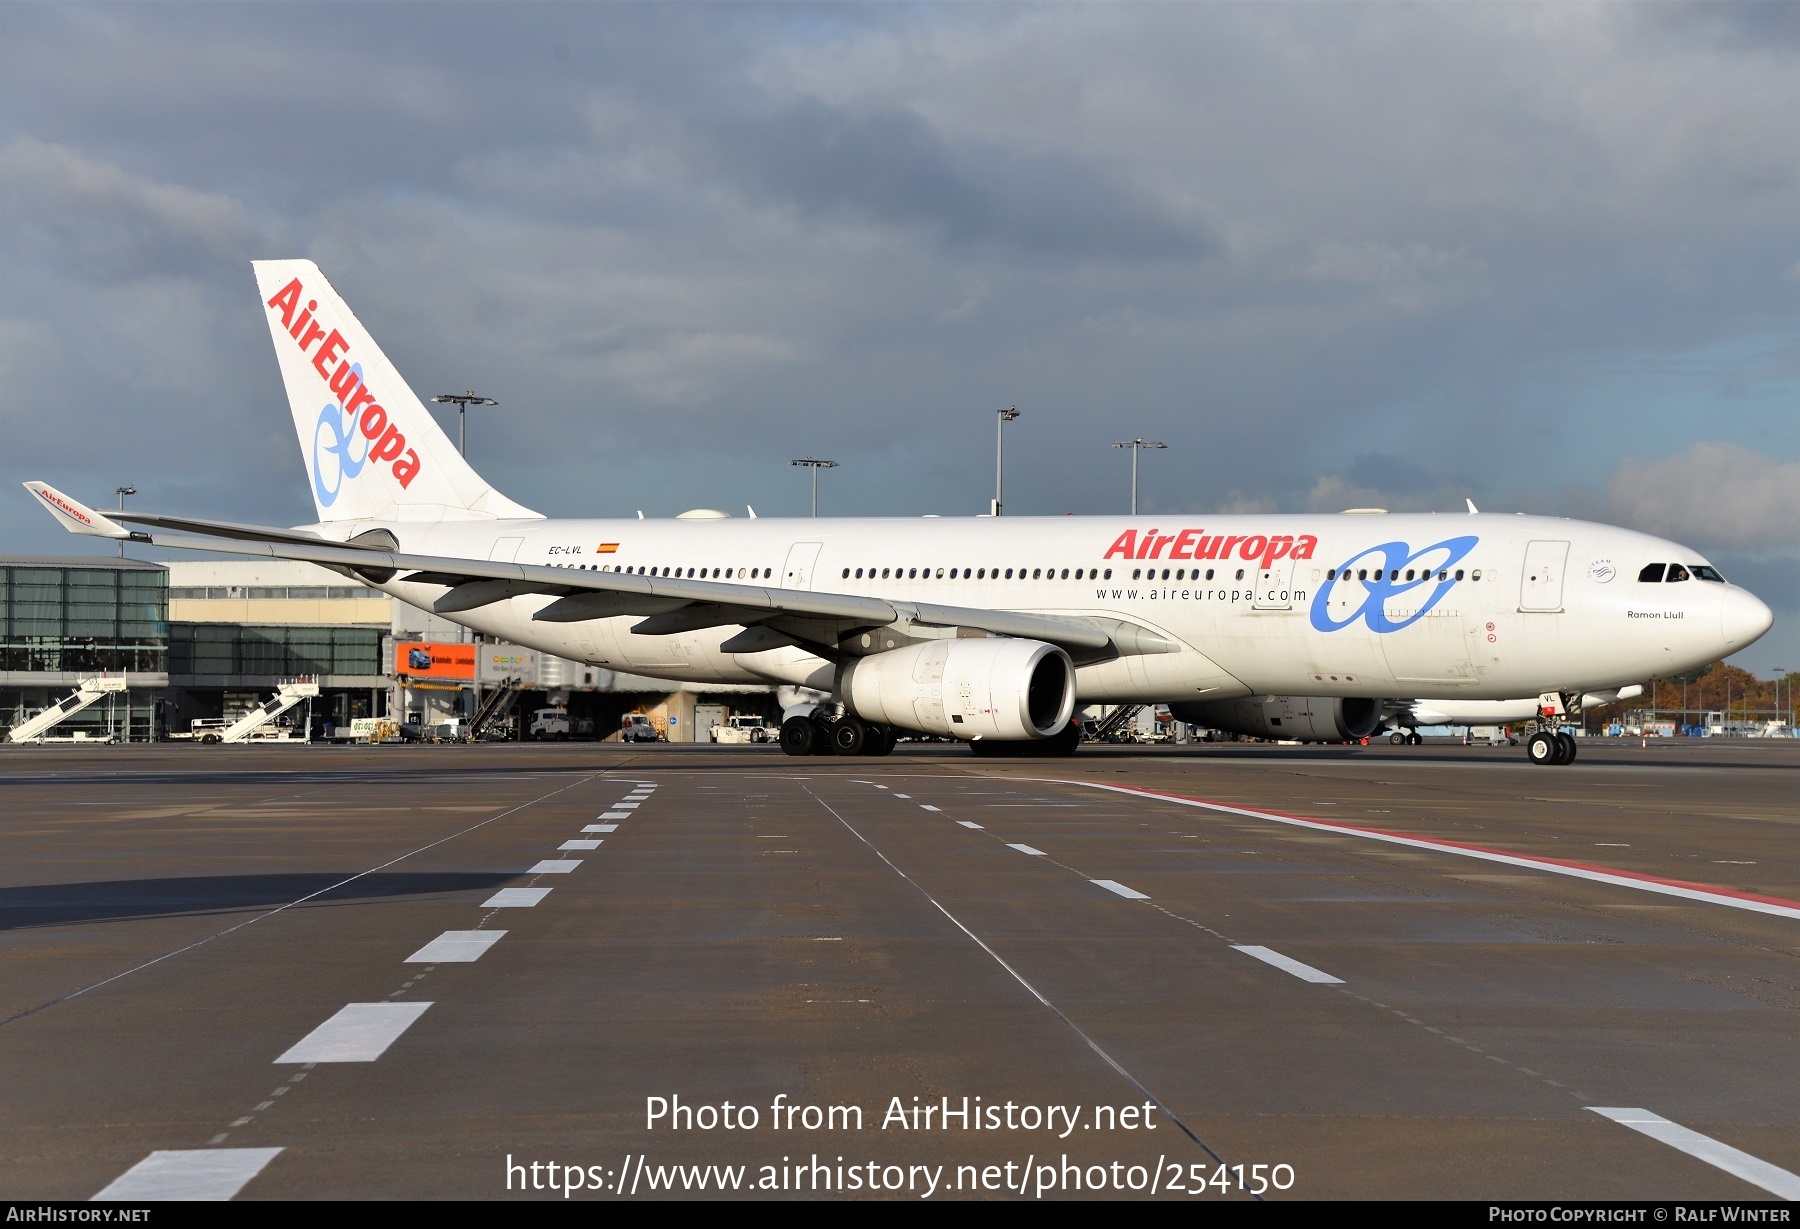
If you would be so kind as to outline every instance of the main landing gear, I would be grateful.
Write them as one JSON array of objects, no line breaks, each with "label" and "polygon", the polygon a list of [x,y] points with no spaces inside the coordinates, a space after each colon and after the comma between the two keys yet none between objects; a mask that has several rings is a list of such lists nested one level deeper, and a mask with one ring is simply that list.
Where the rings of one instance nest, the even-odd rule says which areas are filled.
[{"label": "main landing gear", "polygon": [[782,723],[779,739],[782,750],[792,756],[823,755],[860,755],[883,756],[892,752],[896,740],[895,732],[889,727],[865,722],[847,715],[834,720],[797,714]]},{"label": "main landing gear", "polygon": [[1421,745],[1423,741],[1422,736],[1415,730],[1409,731],[1394,730],[1390,735],[1389,740],[1392,745],[1411,745],[1416,746]]}]

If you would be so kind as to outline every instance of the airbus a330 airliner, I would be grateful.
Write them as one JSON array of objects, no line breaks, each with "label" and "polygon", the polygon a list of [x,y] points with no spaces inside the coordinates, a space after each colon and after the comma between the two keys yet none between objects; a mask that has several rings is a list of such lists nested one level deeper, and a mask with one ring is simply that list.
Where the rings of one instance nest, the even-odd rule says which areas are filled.
[{"label": "airbus a330 airliner", "polygon": [[[665,520],[549,519],[504,497],[470,467],[313,262],[283,259],[254,266],[317,510],[317,523],[282,529],[139,512],[103,514],[40,482],[25,484],[72,532],[319,563],[493,637],[620,671],[702,683],[776,683],[810,690],[785,716],[780,739],[788,753],[885,754],[899,730],[968,740],[977,752],[1072,753],[1080,739],[1076,703],[1165,703],[1182,720],[1273,737],[1349,739],[1368,735],[1391,698],[1453,702],[1538,696],[1537,713],[1555,719],[1627,682],[1694,669],[1751,644],[1772,625],[1769,607],[1723,577],[1697,550],[1623,528],[1536,516],[1487,514],[757,519],[702,512]],[[1568,763],[1574,741],[1544,728],[1528,744],[1533,762]]]}]

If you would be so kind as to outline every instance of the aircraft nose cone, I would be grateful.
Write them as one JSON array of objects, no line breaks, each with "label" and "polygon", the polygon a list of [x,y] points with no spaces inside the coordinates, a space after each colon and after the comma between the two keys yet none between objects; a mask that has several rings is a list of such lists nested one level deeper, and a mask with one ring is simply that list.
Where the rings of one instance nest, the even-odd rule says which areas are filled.
[{"label": "aircraft nose cone", "polygon": [[1743,590],[1733,589],[1726,592],[1721,608],[1721,631],[1726,644],[1741,647],[1754,642],[1769,630],[1773,622],[1773,614],[1769,606],[1753,595]]}]

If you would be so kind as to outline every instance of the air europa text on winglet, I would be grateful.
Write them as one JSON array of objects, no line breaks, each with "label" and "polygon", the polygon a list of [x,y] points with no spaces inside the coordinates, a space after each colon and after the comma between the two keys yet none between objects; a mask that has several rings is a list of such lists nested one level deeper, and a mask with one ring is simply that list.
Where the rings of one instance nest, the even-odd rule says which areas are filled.
[{"label": "air europa text on winglet", "polygon": [[[363,379],[361,367],[347,352],[348,342],[337,329],[324,330],[313,319],[312,313],[318,309],[316,299],[299,306],[305,290],[297,277],[268,301],[267,306],[280,312],[283,325],[305,353],[318,343],[311,363],[338,401],[347,420],[355,421],[363,435],[371,441],[367,457],[372,462],[392,462],[393,477],[405,489],[421,469],[418,453],[407,445],[406,436],[389,421],[389,415]],[[327,370],[335,360],[336,370]]]}]

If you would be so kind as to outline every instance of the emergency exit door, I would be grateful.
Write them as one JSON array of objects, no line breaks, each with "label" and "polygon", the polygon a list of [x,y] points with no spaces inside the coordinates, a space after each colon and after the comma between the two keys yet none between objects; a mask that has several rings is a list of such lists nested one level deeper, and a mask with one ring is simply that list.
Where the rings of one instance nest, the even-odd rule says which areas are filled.
[{"label": "emergency exit door", "polygon": [[1552,612],[1562,610],[1565,567],[1570,545],[1568,541],[1530,541],[1527,546],[1521,581],[1520,610],[1525,611]]},{"label": "emergency exit door", "polygon": [[815,565],[823,543],[813,542],[800,542],[792,545],[782,572],[782,587],[801,590],[810,589]]}]

